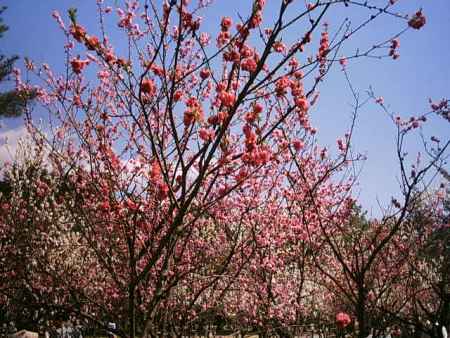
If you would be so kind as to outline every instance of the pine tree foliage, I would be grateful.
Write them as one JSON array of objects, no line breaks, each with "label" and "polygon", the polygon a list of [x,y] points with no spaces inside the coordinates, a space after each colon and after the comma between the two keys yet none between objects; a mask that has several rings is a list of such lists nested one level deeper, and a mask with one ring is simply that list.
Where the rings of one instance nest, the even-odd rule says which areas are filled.
[{"label": "pine tree foliage", "polygon": [[[22,115],[27,107],[27,103],[37,95],[33,92],[21,91],[14,89],[0,92],[0,116],[9,117],[16,117]],[[13,71],[14,63],[18,60],[19,56],[8,57],[0,54],[0,84],[10,81],[10,76]],[[3,37],[4,33],[10,28],[3,23],[3,19],[0,17],[0,38]],[[7,7],[0,7],[0,16],[1,16]]]}]

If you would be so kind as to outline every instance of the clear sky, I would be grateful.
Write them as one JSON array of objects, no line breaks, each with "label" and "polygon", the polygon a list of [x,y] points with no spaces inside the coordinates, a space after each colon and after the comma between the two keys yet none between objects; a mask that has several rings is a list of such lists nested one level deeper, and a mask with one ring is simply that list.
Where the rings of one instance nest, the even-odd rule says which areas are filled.
[{"label": "clear sky", "polygon": [[[409,31],[401,37],[400,56],[399,60],[385,59],[381,60],[361,59],[349,64],[348,69],[353,84],[362,96],[371,85],[378,96],[382,96],[393,111],[403,116],[409,116],[427,111],[429,97],[436,100],[450,96],[450,0],[398,0],[396,7],[401,13],[413,13],[422,7],[427,19],[427,25],[420,31]],[[38,63],[46,62],[56,71],[63,69],[63,51],[64,37],[50,13],[56,8],[67,19],[66,12],[69,7],[77,7],[79,20],[92,33],[99,32],[94,0],[7,0],[0,3],[8,7],[2,18],[11,28],[0,41],[0,53],[8,55],[16,54],[29,57]],[[390,201],[390,197],[398,194],[398,166],[394,152],[395,131],[388,117],[374,104],[365,107],[360,112],[354,142],[355,148],[369,156],[363,168],[358,189],[361,203],[366,208],[377,214],[377,198],[386,203]],[[319,143],[335,148],[335,138],[342,136],[348,125],[352,99],[341,70],[332,71],[320,90],[321,95],[318,104],[311,110],[311,118],[318,131]],[[211,9],[204,13],[205,31],[217,32],[220,17],[226,14],[236,19],[238,13],[247,14],[251,5],[251,0],[216,0]],[[350,52],[359,47],[369,46],[405,26],[405,21],[383,19],[377,21],[362,34],[357,36],[346,51]],[[8,134],[11,144],[21,134],[22,118],[4,120],[0,133],[0,139]],[[443,139],[449,139],[450,125],[442,121],[432,121],[423,132],[427,135],[435,135]],[[342,6],[329,17],[330,30],[336,29],[337,20],[347,16],[356,20],[360,13],[347,10]],[[279,0],[268,0],[264,18],[270,21],[272,13],[276,12]],[[116,47],[125,41],[118,35],[111,35]],[[7,156],[6,151],[0,148],[0,164]],[[410,152],[418,151],[418,143],[411,142]],[[373,3],[384,4],[388,0],[374,0]],[[305,1],[293,0],[302,6]]]}]

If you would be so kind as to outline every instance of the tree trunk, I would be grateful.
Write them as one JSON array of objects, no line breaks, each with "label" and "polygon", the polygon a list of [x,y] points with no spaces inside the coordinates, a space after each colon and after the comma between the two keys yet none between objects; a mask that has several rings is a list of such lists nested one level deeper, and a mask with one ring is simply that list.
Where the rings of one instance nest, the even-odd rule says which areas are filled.
[{"label": "tree trunk", "polygon": [[364,287],[365,286],[359,285],[358,288],[358,297],[357,301],[356,314],[358,322],[359,327],[358,328],[358,338],[366,338],[369,334],[369,330],[367,320],[366,310],[365,306],[366,298],[366,293]]},{"label": "tree trunk", "polygon": [[129,298],[128,309],[129,323],[130,327],[129,330],[130,338],[135,338],[136,336],[136,328],[135,299],[135,289],[134,285],[131,284],[129,287]]}]

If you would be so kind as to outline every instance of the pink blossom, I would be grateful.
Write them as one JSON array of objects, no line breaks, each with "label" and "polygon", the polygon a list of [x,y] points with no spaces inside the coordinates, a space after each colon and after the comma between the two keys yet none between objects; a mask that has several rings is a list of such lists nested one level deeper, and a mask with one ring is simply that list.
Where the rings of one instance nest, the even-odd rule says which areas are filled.
[{"label": "pink blossom", "polygon": [[281,53],[282,53],[286,51],[286,47],[285,44],[280,41],[278,41],[273,44],[273,48],[276,52]]},{"label": "pink blossom", "polygon": [[76,74],[80,74],[85,67],[89,64],[89,60],[82,60],[78,57],[79,58],[75,58],[70,61],[72,68],[72,69]]},{"label": "pink blossom", "polygon": [[247,58],[243,60],[241,64],[242,69],[251,73],[256,71],[257,65],[256,60],[255,62],[254,58]]},{"label": "pink blossom", "polygon": [[81,26],[77,24],[76,25],[72,25],[70,28],[70,32],[75,39],[76,40],[81,43],[83,38],[84,39],[86,34],[86,30]]},{"label": "pink blossom", "polygon": [[209,77],[210,77],[211,73],[209,69],[208,68],[204,68],[200,71],[200,75],[201,79],[205,80],[206,79]]},{"label": "pink blossom", "polygon": [[423,27],[426,23],[426,18],[423,14],[421,10],[417,11],[414,16],[408,21],[408,25],[414,29],[418,30],[419,29]]},{"label": "pink blossom", "polygon": [[146,79],[148,78],[144,79],[143,78],[141,85],[141,89],[142,93],[146,94],[150,96],[154,96],[156,92],[156,86],[153,80],[151,79]]},{"label": "pink blossom", "polygon": [[222,31],[226,31],[231,27],[232,23],[232,19],[229,17],[223,17],[221,23],[221,27]]},{"label": "pink blossom", "polygon": [[343,328],[347,327],[351,322],[351,318],[350,317],[347,313],[341,312],[336,315],[336,322],[338,327],[342,329]]},{"label": "pink blossom", "polygon": [[309,105],[308,101],[304,98],[296,98],[295,101],[295,103],[297,107],[300,111],[307,111],[309,109]]},{"label": "pink blossom", "polygon": [[292,144],[295,150],[298,151],[302,150],[304,147],[304,142],[298,139],[296,139],[292,141]]},{"label": "pink blossom", "polygon": [[225,107],[231,107],[234,105],[236,98],[234,94],[233,93],[222,91],[224,92],[220,93],[219,97],[222,103]]},{"label": "pink blossom", "polygon": [[215,136],[214,130],[210,129],[202,128],[199,131],[199,136],[203,141],[208,142],[213,140]]}]

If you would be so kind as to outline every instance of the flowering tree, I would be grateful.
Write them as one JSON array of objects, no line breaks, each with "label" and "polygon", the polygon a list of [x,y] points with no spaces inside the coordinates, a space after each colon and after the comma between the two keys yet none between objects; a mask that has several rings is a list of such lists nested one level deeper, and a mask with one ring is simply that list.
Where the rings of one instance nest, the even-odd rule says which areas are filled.
[{"label": "flowering tree", "polygon": [[450,309],[448,273],[449,269],[448,261],[449,239],[448,214],[448,194],[443,186],[420,204],[416,205],[408,218],[408,239],[411,244],[407,266],[399,286],[407,297],[401,302],[404,306],[400,309],[389,307],[385,309],[385,313],[391,313],[406,328],[412,327],[417,334],[425,333],[433,337],[443,337],[442,328],[449,328],[449,313]]},{"label": "flowering tree", "polygon": [[[210,1],[166,1],[160,7],[153,1],[128,1],[124,8],[117,7],[117,25],[126,37],[128,51],[121,55],[111,46],[106,23],[113,9],[97,0],[101,35],[86,32],[74,9],[69,10],[69,22],[65,22],[57,12],[52,13],[67,38],[65,75],[55,75],[48,65],[37,66],[30,62],[25,65],[42,83],[37,86],[17,78],[18,90],[36,90],[39,102],[49,111],[49,123],[40,127],[28,116],[28,128],[35,144],[45,154],[50,180],[34,177],[30,185],[37,198],[50,199],[45,209],[19,207],[32,205],[23,196],[22,185],[13,185],[18,203],[7,206],[8,214],[21,213],[21,217],[2,217],[1,224],[6,233],[16,227],[26,225],[39,226],[36,246],[53,245],[52,254],[33,254],[35,261],[33,289],[53,306],[102,326],[108,319],[120,323],[117,333],[131,337],[155,335],[164,330],[179,333],[211,312],[262,328],[296,323],[310,302],[303,301],[312,290],[304,276],[308,262],[315,257],[310,250],[335,247],[325,227],[333,227],[348,218],[351,206],[349,194],[354,178],[343,175],[341,180],[332,180],[354,160],[351,154],[352,125],[344,138],[338,140],[338,156],[334,159],[316,142],[314,129],[309,120],[309,111],[318,98],[317,90],[332,66],[346,67],[348,61],[360,57],[397,57],[399,32],[375,42],[368,50],[341,56],[340,49],[363,29],[367,28],[381,16],[405,21],[405,26],[419,30],[426,22],[420,11],[407,18],[391,10],[396,1],[387,1],[384,6],[354,1],[318,1],[305,6],[295,1],[280,1],[276,15],[264,20],[265,0],[253,1],[248,12],[236,18],[225,16],[220,20],[218,34],[213,37],[202,30],[200,13],[209,9]],[[330,27],[326,20],[337,6],[353,6],[367,10],[368,15],[354,27],[345,20],[337,27]],[[318,47],[312,42],[320,34]]]},{"label": "flowering tree", "polygon": [[334,297],[354,315],[358,325],[358,337],[366,337],[370,334],[385,334],[384,330],[392,324],[393,314],[404,309],[407,301],[405,297],[400,297],[406,293],[398,281],[404,279],[409,282],[408,273],[410,262],[421,255],[413,253],[419,245],[419,239],[411,240],[414,236],[414,232],[408,225],[417,205],[426,197],[427,188],[430,184],[428,175],[435,167],[441,168],[444,162],[445,154],[449,146],[449,141],[442,142],[432,135],[432,146],[424,145],[428,159],[424,159],[419,153],[415,161],[409,163],[406,148],[406,139],[427,120],[427,116],[434,114],[448,120],[447,101],[443,100],[438,104],[431,104],[430,112],[405,120],[390,114],[381,99],[375,99],[372,93],[368,93],[388,114],[397,127],[396,151],[400,168],[401,182],[402,202],[392,198],[392,205],[385,210],[381,220],[367,220],[357,212],[346,218],[338,218],[343,223],[325,226],[320,222],[321,237],[327,254],[320,256],[316,266],[326,278],[327,288],[338,290]]}]

